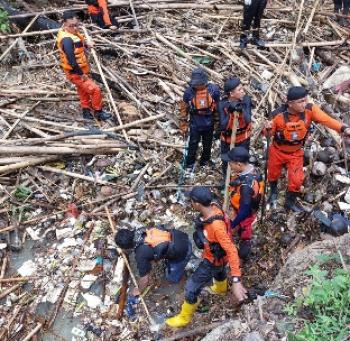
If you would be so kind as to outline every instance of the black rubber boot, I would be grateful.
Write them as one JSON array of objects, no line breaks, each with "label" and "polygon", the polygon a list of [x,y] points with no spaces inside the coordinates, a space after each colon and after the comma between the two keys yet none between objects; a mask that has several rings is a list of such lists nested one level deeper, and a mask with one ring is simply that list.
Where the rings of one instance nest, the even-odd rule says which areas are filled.
[{"label": "black rubber boot", "polygon": [[296,192],[291,192],[287,191],[286,194],[285,204],[285,208],[288,210],[291,210],[297,213],[304,212],[304,211],[303,207],[296,202],[297,197],[298,193]]},{"label": "black rubber boot", "polygon": [[241,34],[240,39],[240,46],[238,46],[242,49],[246,48],[248,43],[248,38],[246,34]]},{"label": "black rubber boot", "polygon": [[259,33],[258,31],[254,31],[253,34],[251,41],[252,44],[257,46],[257,47],[261,49],[265,49],[265,41],[261,39],[260,40]]},{"label": "black rubber boot", "polygon": [[109,119],[113,116],[111,114],[103,110],[98,110],[100,111],[96,111],[95,116],[97,120],[98,120],[104,121]]},{"label": "black rubber boot", "polygon": [[93,114],[92,114],[90,109],[86,108],[84,108],[82,112],[83,116],[83,118],[89,120],[93,120],[94,118]]},{"label": "black rubber boot", "polygon": [[278,193],[278,186],[277,188],[278,182],[276,181],[269,183],[270,187],[270,194],[267,203],[273,206],[275,206],[277,205]]}]

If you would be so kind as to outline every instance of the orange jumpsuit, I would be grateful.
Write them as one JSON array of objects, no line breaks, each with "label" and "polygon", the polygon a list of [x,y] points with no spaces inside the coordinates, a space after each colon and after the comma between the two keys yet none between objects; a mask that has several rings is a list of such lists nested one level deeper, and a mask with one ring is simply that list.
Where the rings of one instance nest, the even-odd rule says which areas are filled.
[{"label": "orange jumpsuit", "polygon": [[57,44],[59,52],[60,52],[61,66],[64,71],[67,78],[69,80],[76,86],[80,101],[81,107],[84,109],[91,109],[98,111],[102,109],[102,94],[98,85],[90,78],[87,81],[82,78],[83,75],[88,75],[90,70],[89,65],[85,51],[85,40],[83,35],[78,32],[75,34],[68,33],[62,28],[58,31]]},{"label": "orange jumpsuit", "polygon": [[[286,111],[286,107],[280,108],[272,119],[272,127],[271,134],[274,138],[269,150],[268,167],[268,182],[275,182],[280,178],[283,165],[287,166],[288,176],[288,192],[299,192],[304,179],[303,164],[303,158],[304,154],[303,147],[306,136],[302,131],[308,131],[313,121],[321,124],[340,133],[345,127],[342,123],[332,118],[321,110],[319,106],[309,103],[305,108],[304,113],[296,114],[291,114]],[[285,116],[287,113],[288,122],[286,122]],[[293,141],[294,134],[296,137],[296,141]],[[293,131],[293,123],[295,126],[295,131]],[[287,123],[291,124],[287,129]]]},{"label": "orange jumpsuit", "polygon": [[106,0],[95,0],[93,1],[86,1],[88,5],[88,12],[92,18],[99,26],[104,26],[101,28],[112,26],[112,21],[109,14],[108,5]]}]

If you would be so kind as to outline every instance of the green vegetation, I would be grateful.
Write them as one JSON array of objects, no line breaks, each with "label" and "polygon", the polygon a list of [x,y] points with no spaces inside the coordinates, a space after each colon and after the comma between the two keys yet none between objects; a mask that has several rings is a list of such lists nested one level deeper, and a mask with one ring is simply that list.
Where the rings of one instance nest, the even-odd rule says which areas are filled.
[{"label": "green vegetation", "polygon": [[303,329],[295,334],[287,336],[289,341],[342,341],[347,340],[350,332],[350,273],[339,266],[339,258],[336,256],[323,256],[322,263],[327,262],[332,270],[326,270],[329,266],[323,266],[322,268],[318,265],[311,266],[306,274],[312,277],[312,281],[309,287],[303,290],[303,295],[297,299],[293,304],[288,306],[285,311],[290,315],[302,317],[304,321]]},{"label": "green vegetation", "polygon": [[0,10],[0,33],[9,33],[10,31],[10,26],[9,22],[8,13],[5,11],[1,9]]}]

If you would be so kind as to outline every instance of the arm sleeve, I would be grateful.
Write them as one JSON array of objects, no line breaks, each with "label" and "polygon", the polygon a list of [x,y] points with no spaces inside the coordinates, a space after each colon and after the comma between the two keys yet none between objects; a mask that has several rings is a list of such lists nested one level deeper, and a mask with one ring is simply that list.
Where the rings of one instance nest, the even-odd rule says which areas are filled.
[{"label": "arm sleeve", "polygon": [[62,48],[66,56],[67,56],[68,62],[72,67],[73,68],[72,73],[78,74],[79,75],[83,75],[83,73],[76,60],[76,58],[74,52],[74,44],[72,39],[68,37],[62,39]]},{"label": "arm sleeve", "polygon": [[343,124],[335,119],[334,119],[327,114],[323,111],[322,111],[320,107],[316,105],[313,105],[311,110],[312,112],[312,120],[338,132],[341,132],[341,129]]},{"label": "arm sleeve", "polygon": [[226,226],[224,224],[220,224],[220,228],[218,225],[215,229],[215,237],[219,242],[221,246],[226,252],[231,272],[231,276],[235,276],[239,277],[241,276],[240,263],[237,249],[236,247],[230,238],[226,230]]},{"label": "arm sleeve", "polygon": [[225,112],[225,105],[228,103],[225,101],[220,101],[218,105],[218,111],[220,123],[220,130],[221,132],[225,131],[228,124],[229,119],[229,115]]},{"label": "arm sleeve", "polygon": [[238,225],[245,219],[248,217],[251,212],[252,201],[253,191],[251,187],[249,185],[243,184],[240,188],[240,204],[239,209],[237,213],[237,215],[233,221],[231,221],[231,228],[235,228]]},{"label": "arm sleeve", "polygon": [[242,100],[242,113],[245,123],[247,124],[251,123],[251,118],[252,102],[250,97],[246,95],[245,95]]},{"label": "arm sleeve", "polygon": [[137,267],[139,274],[140,277],[144,277],[146,275],[150,272],[152,267],[151,262],[154,258],[154,253],[151,247],[150,247],[146,245],[140,245],[135,251],[135,258]]},{"label": "arm sleeve", "polygon": [[218,104],[220,100],[220,89],[217,85],[213,84],[209,84],[208,87],[208,89],[214,101]]}]

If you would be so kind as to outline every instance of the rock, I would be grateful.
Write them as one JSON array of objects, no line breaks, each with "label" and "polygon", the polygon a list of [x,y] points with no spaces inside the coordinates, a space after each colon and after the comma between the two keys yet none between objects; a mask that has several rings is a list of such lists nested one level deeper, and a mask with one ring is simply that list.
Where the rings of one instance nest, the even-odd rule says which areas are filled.
[{"label": "rock", "polygon": [[332,162],[334,157],[334,153],[332,153],[333,149],[332,147],[328,147],[323,150],[320,150],[317,155],[317,160],[322,162],[325,163],[330,163]]},{"label": "rock", "polygon": [[31,276],[35,273],[37,272],[37,267],[35,263],[31,260],[27,260],[29,261],[24,262],[20,268],[17,271],[22,277]]},{"label": "rock", "polygon": [[82,294],[82,295],[87,302],[87,304],[90,308],[94,309],[98,307],[102,304],[101,298],[95,295],[94,295],[87,293]]},{"label": "rock", "polygon": [[56,229],[56,239],[58,240],[66,238],[70,238],[73,237],[73,229],[71,228],[65,228],[63,229]]},{"label": "rock", "polygon": [[77,241],[73,238],[65,238],[63,243],[59,245],[57,246],[59,247],[57,247],[59,251],[60,251],[65,248],[72,247],[78,246],[76,245],[78,244]]},{"label": "rock", "polygon": [[105,197],[111,196],[113,194],[113,190],[111,186],[102,186],[101,189],[101,194]]},{"label": "rock", "polygon": [[329,213],[333,211],[333,207],[332,204],[331,204],[327,201],[326,201],[322,203],[321,210],[327,213]]},{"label": "rock", "polygon": [[[239,320],[231,320],[214,329],[204,337],[201,341],[223,340],[233,340],[241,334],[245,329],[245,328]],[[231,335],[226,335],[229,333]],[[228,337],[230,338],[226,338],[226,336]]]},{"label": "rock", "polygon": [[139,119],[140,115],[139,111],[136,107],[131,104],[127,102],[122,102],[118,103],[118,108],[120,111],[124,119],[123,122],[128,123],[136,120]]},{"label": "rock", "polygon": [[264,341],[264,339],[260,334],[260,333],[255,331],[247,334],[246,334],[242,337],[242,341]]},{"label": "rock", "polygon": [[96,167],[103,168],[101,167],[106,167],[112,165],[114,163],[112,159],[108,158],[103,158],[105,159],[99,159],[96,163]]},{"label": "rock", "polygon": [[316,161],[313,166],[312,170],[312,174],[318,176],[323,176],[325,175],[327,171],[327,167],[326,164],[320,161]]}]

